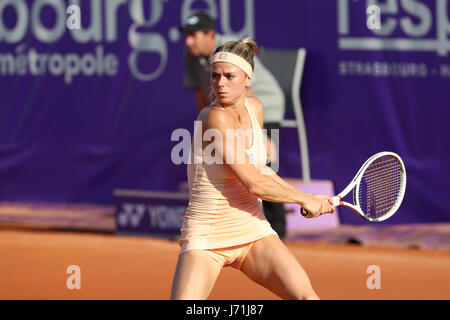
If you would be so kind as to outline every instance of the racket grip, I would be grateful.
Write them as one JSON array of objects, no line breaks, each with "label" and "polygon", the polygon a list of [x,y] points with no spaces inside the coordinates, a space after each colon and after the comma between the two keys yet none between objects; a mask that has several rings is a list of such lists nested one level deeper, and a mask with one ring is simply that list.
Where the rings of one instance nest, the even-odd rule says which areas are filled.
[{"label": "racket grip", "polygon": [[[331,198],[333,203],[333,206],[339,206],[340,204],[341,197],[339,196],[335,196]],[[309,216],[310,213],[306,210],[303,208],[301,208],[300,211],[302,216],[306,217]]]},{"label": "racket grip", "polygon": [[301,208],[300,212],[301,210],[301,215],[305,217],[309,216],[309,212],[307,211],[303,208]]}]

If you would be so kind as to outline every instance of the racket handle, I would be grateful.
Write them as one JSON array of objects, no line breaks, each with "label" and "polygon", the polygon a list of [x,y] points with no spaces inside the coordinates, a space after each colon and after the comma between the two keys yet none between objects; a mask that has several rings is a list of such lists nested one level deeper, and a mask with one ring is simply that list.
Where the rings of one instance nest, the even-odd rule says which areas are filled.
[{"label": "racket handle", "polygon": [[338,195],[339,196],[335,196],[331,198],[333,202],[333,206],[339,206],[340,204],[340,200],[341,202],[342,197]]},{"label": "racket handle", "polygon": [[310,213],[303,208],[301,208],[301,215],[305,217],[307,217],[309,214]]},{"label": "racket handle", "polygon": [[[339,206],[340,204],[341,197],[339,196],[335,196],[331,198],[333,202],[333,206]],[[310,213],[303,208],[301,208],[301,215],[305,217],[309,216]]]}]

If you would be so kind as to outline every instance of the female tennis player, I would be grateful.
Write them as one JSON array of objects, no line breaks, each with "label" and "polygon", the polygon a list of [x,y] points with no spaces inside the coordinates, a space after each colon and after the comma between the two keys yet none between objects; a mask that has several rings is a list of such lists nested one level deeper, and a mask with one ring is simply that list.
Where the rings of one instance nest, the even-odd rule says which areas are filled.
[{"label": "female tennis player", "polygon": [[228,42],[217,48],[210,61],[210,77],[212,89],[216,99],[199,113],[197,120],[202,122],[202,136],[212,132],[214,139],[200,143],[200,149],[191,147],[191,161],[188,165],[188,179],[190,191],[190,199],[182,224],[180,242],[181,248],[172,284],[171,299],[207,299],[223,267],[230,266],[240,270],[251,279],[284,299],[319,299],[305,271],[264,217],[261,199],[274,202],[299,204],[309,212],[311,218],[334,211],[330,197],[323,195],[312,195],[301,191],[286,182],[266,165],[267,156],[262,132],[263,108],[259,100],[253,97],[246,97],[247,89],[250,85],[254,66],[253,59],[258,50],[256,43],[250,39]]}]

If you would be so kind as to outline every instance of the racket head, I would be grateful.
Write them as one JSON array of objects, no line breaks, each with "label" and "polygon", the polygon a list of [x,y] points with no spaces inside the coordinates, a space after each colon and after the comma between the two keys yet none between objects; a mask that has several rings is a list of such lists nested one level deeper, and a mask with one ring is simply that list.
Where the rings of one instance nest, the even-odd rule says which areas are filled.
[{"label": "racket head", "polygon": [[358,174],[358,179],[353,189],[353,200],[354,206],[358,209],[360,216],[369,221],[374,222],[379,222],[387,219],[393,215],[398,209],[402,203],[406,187],[406,172],[404,164],[400,156],[392,152],[380,152],[370,158],[363,166]]}]

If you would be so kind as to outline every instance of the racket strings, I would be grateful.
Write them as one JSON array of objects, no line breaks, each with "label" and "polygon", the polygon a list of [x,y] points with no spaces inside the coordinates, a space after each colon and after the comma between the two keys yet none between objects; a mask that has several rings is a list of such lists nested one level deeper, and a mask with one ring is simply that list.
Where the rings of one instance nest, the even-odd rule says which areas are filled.
[{"label": "racket strings", "polygon": [[375,162],[365,176],[364,183],[367,189],[366,191],[367,201],[365,208],[368,215],[375,217],[379,217],[387,213],[393,206],[397,197],[398,190],[400,190],[400,185],[395,183],[395,181],[399,181],[400,176],[392,175],[392,170],[396,168],[392,164],[385,160]]},{"label": "racket strings", "polygon": [[[384,169],[383,171],[378,171],[374,170],[366,179],[368,201],[366,206],[367,212],[370,216],[379,217],[388,213],[390,209],[394,206],[400,186],[399,184],[395,184],[395,181],[399,181],[400,177],[401,176],[389,175],[389,170]],[[374,167],[379,170],[379,165]]]},{"label": "racket strings", "polygon": [[395,207],[398,201],[402,187],[403,171],[401,164],[395,157],[388,155],[379,158],[372,162],[365,171],[361,180],[359,187],[359,200],[360,206],[366,216],[373,218],[379,218],[389,213],[391,209]]}]

